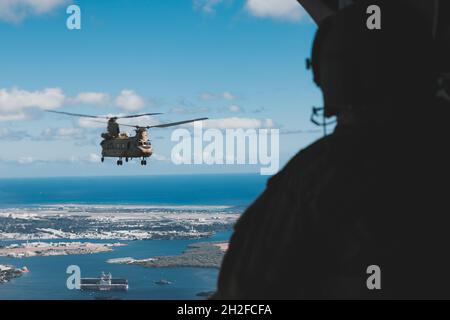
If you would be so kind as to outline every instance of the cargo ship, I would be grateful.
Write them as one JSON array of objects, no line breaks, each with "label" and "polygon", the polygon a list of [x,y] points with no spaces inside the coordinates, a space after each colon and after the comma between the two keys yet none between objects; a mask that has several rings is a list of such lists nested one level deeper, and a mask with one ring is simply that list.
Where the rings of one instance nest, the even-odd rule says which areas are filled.
[{"label": "cargo ship", "polygon": [[112,278],[111,273],[102,272],[101,277],[97,278],[82,278],[80,284],[80,289],[88,291],[127,291],[129,287],[127,279],[121,278]]}]

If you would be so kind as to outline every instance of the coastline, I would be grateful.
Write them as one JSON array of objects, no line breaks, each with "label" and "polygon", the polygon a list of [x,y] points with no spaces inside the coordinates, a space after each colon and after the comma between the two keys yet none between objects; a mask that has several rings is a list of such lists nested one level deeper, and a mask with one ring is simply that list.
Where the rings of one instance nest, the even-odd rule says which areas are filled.
[{"label": "coastline", "polygon": [[231,206],[194,206],[186,205],[174,206],[106,205],[88,205],[67,204],[63,205],[53,205],[0,209],[0,240],[27,240],[31,241],[63,239],[80,240],[87,239],[132,241],[130,240],[187,239],[198,239],[210,237],[214,233],[230,229],[240,216],[242,210]]},{"label": "coastline", "polygon": [[[59,300],[90,300],[105,296],[100,293],[89,293],[76,290],[67,290],[65,283],[67,279],[66,268],[74,264],[80,266],[82,273],[82,277],[96,277],[102,271],[111,273],[116,277],[128,279],[130,287],[127,292],[114,292],[114,298],[126,300],[146,300],[150,299],[163,300],[167,299],[174,300],[182,299],[197,300],[203,300],[208,296],[199,293],[212,292],[216,291],[217,278],[219,270],[217,268],[185,267],[155,268],[147,268],[137,265],[115,264],[107,264],[106,260],[132,256],[138,259],[168,255],[173,256],[180,255],[189,245],[206,241],[199,239],[180,239],[176,240],[150,240],[125,242],[127,246],[118,247],[111,251],[96,254],[55,256],[44,256],[26,257],[20,260],[6,257],[0,257],[0,264],[13,265],[26,265],[31,272],[6,284],[0,285],[0,299],[25,299],[38,300],[42,299]],[[217,233],[205,240],[211,242],[227,242],[230,237],[232,230]],[[158,285],[157,282],[163,279],[169,281],[171,285]],[[97,242],[95,239],[89,242]]]},{"label": "coastline", "polygon": [[121,258],[111,259],[105,262],[112,264],[120,264],[137,265],[149,268],[214,268],[219,269],[221,265],[224,256],[228,248],[228,242],[201,242],[189,245],[180,255],[170,256],[159,256],[145,259]]},{"label": "coastline", "polygon": [[40,256],[80,255],[91,254],[112,251],[114,247],[125,246],[125,244],[115,243],[107,243],[73,242],[61,242],[53,243],[37,242],[27,243],[29,242],[21,244],[12,244],[4,247],[0,247],[0,256],[15,258],[20,258]]},{"label": "coastline", "polygon": [[3,284],[7,283],[16,278],[22,277],[23,271],[12,266],[8,265],[1,265],[0,263],[0,285]]}]

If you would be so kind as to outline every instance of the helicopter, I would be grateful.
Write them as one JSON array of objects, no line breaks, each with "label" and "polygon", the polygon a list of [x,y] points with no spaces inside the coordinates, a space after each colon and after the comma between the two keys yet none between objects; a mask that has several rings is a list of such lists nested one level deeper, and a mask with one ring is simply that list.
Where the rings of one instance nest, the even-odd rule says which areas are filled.
[{"label": "helicopter", "polygon": [[[102,119],[107,120],[107,132],[100,134],[103,139],[100,144],[102,148],[102,153],[101,162],[103,163],[106,158],[118,158],[117,165],[122,167],[124,158],[126,162],[133,159],[141,159],[141,166],[147,166],[147,159],[151,157],[153,153],[153,148],[149,138],[148,130],[154,128],[166,128],[199,121],[208,120],[208,118],[201,118],[163,124],[150,126],[144,126],[121,124],[116,120],[136,118],[147,116],[161,115],[163,113],[148,113],[135,115],[119,116],[98,116],[73,113],[51,110],[44,110],[47,112],[76,117],[95,119]],[[130,137],[128,133],[120,132],[120,126],[131,127],[135,129],[135,136]],[[103,121],[96,121],[92,121],[103,123]]]}]

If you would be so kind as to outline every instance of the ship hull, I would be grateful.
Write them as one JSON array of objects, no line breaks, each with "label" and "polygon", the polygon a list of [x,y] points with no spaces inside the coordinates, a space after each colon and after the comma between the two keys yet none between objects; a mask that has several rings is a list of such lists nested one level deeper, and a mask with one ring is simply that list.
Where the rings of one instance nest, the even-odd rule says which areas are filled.
[{"label": "ship hull", "polygon": [[111,279],[110,282],[106,283],[102,283],[102,279],[92,278],[88,278],[84,279],[81,279],[80,288],[81,290],[88,291],[127,291],[129,287],[128,285],[128,281],[125,279]]}]

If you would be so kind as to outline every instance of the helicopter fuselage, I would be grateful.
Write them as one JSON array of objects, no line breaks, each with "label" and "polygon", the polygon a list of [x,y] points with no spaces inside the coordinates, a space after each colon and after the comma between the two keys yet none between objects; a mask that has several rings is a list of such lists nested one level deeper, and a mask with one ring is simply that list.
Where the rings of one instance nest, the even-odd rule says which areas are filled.
[{"label": "helicopter fuselage", "polygon": [[135,137],[130,137],[122,134],[115,138],[104,139],[101,143],[102,151],[102,163],[104,160],[104,158],[117,158],[119,159],[117,163],[119,165],[123,164],[122,158],[127,161],[131,159],[138,158],[142,159],[140,164],[145,165],[146,163],[146,158],[152,157],[153,151],[152,144],[148,141],[144,141],[140,140]]}]

